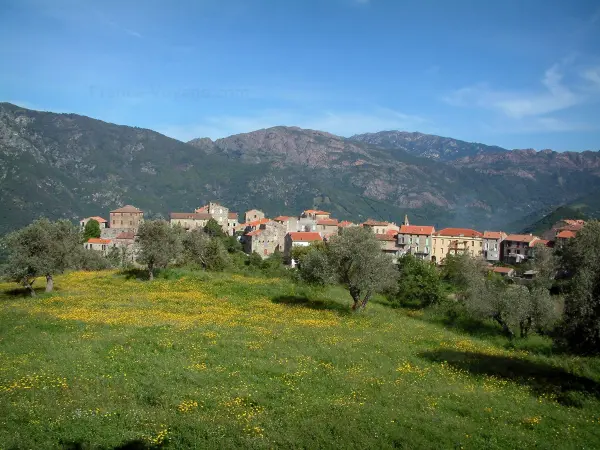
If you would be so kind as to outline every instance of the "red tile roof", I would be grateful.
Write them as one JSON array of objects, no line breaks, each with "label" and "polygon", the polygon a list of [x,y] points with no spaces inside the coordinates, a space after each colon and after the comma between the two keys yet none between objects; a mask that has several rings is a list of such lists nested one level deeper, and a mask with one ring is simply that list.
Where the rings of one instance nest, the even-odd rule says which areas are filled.
[{"label": "red tile roof", "polygon": [[507,274],[514,270],[514,269],[507,267],[495,267],[491,269],[493,270],[492,271],[496,273],[503,273]]},{"label": "red tile roof", "polygon": [[290,219],[290,216],[279,216],[273,219],[273,220],[277,221],[282,222],[286,221]]},{"label": "red tile roof", "polygon": [[87,242],[87,243],[94,244],[110,244],[112,241],[109,239],[94,238],[90,238]]},{"label": "red tile roof", "polygon": [[338,220],[336,219],[320,219],[317,221],[317,225],[324,225],[337,226],[338,224]]},{"label": "red tile roof", "polygon": [[195,210],[196,213],[202,213],[208,210],[209,208],[209,206],[207,205],[200,207]]},{"label": "red tile roof", "polygon": [[399,232],[401,234],[427,235],[431,235],[435,232],[435,228],[432,226],[422,226],[406,225],[402,225]]},{"label": "red tile roof", "polygon": [[170,218],[173,219],[179,219],[200,220],[208,220],[212,218],[212,215],[211,215],[207,213],[170,213]]},{"label": "red tile roof", "polygon": [[259,229],[252,231],[246,234],[246,236],[255,236],[260,235],[263,231],[262,229]]},{"label": "red tile roof", "polygon": [[384,241],[395,241],[396,239],[397,238],[393,235],[387,234],[376,234],[376,238],[379,240]]},{"label": "red tile roof", "polygon": [[489,239],[500,239],[504,236],[506,236],[507,235],[503,232],[499,231],[484,231],[483,236],[484,238]]},{"label": "red tile roof", "polygon": [[291,232],[287,234],[291,237],[292,241],[301,242],[321,241],[322,239],[321,235],[319,233],[315,232]]},{"label": "red tile roof", "polygon": [[389,223],[384,221],[376,221],[372,219],[369,219],[361,225],[365,226],[363,225],[370,226],[385,226],[389,225]]},{"label": "red tile roof", "polygon": [[354,225],[352,222],[348,221],[341,221],[343,222],[338,223],[338,227],[348,227]]},{"label": "red tile roof", "polygon": [[234,212],[229,212],[228,215],[228,219],[235,220],[239,219],[238,218],[238,213]]},{"label": "red tile roof", "polygon": [[439,231],[436,235],[443,236],[454,236],[475,237],[483,237],[483,234],[477,231],[472,229],[462,228],[446,228]]},{"label": "red tile roof", "polygon": [[541,245],[548,246],[550,245],[550,241],[548,240],[539,239],[534,242],[534,245]]},{"label": "red tile roof", "polygon": [[557,238],[570,239],[575,237],[576,235],[577,234],[572,231],[566,230],[564,230],[559,233],[558,232]]},{"label": "red tile roof", "polygon": [[126,205],[122,207],[112,211],[109,212],[113,213],[143,213],[143,211],[131,205]]},{"label": "red tile roof", "polygon": [[271,221],[271,219],[265,218],[254,221],[243,224],[247,227],[247,226],[254,227],[262,225],[260,224],[265,224]]},{"label": "red tile roof", "polygon": [[83,219],[88,221],[93,219],[100,223],[107,223],[107,219],[106,221],[104,218],[97,216],[94,216]]},{"label": "red tile roof", "polygon": [[537,237],[529,234],[527,235],[511,234],[511,235],[506,236],[505,241],[510,241],[521,242],[530,244],[540,238]]},{"label": "red tile roof", "polygon": [[585,225],[585,221],[580,219],[575,220],[573,219],[565,219],[562,221],[568,225],[578,225],[582,226]]},{"label": "red tile roof", "polygon": [[393,229],[386,231],[387,236],[388,235],[390,235],[396,237],[398,235],[398,231]]}]

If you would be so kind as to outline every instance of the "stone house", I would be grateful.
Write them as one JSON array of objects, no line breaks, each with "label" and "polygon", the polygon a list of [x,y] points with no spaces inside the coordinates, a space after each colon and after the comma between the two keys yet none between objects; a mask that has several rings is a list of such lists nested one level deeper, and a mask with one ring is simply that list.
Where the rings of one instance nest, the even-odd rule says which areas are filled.
[{"label": "stone house", "polygon": [[320,219],[316,221],[316,231],[320,233],[323,237],[330,237],[338,234],[338,220],[329,218],[327,219]]},{"label": "stone house", "polygon": [[286,233],[293,231],[298,231],[298,219],[297,217],[287,216],[279,216],[274,219],[272,219],[276,222],[280,223],[285,226]]},{"label": "stone house", "polygon": [[297,231],[302,232],[316,232],[317,230],[317,222],[314,218],[310,217],[302,217],[302,216],[298,219],[297,224]]},{"label": "stone house", "polygon": [[430,261],[432,257],[432,245],[433,235],[435,232],[435,227],[431,226],[405,225],[402,225],[397,235],[397,244],[399,248],[400,255],[410,254],[419,259]]},{"label": "stone house", "polygon": [[304,211],[303,212],[300,217],[303,218],[307,218],[316,221],[323,219],[329,219],[331,214],[332,213],[330,213],[326,211],[309,209]]},{"label": "stone house", "polygon": [[390,223],[385,221],[378,221],[371,219],[369,219],[361,225],[365,228],[369,229],[375,234],[386,234],[390,231],[394,231],[398,232],[400,228],[394,223]]},{"label": "stone house", "polygon": [[377,234],[376,237],[380,243],[382,252],[391,256],[394,263],[397,263],[398,259],[400,255],[400,250],[397,244],[397,240],[396,235],[392,233],[386,234]]},{"label": "stone house", "polygon": [[110,212],[110,228],[125,230],[130,230],[136,232],[143,220],[143,211],[131,205],[125,205],[124,207],[111,211]]},{"label": "stone house", "polygon": [[239,226],[238,214],[234,212],[230,212],[228,213],[227,224],[227,232],[228,234],[233,236],[238,228]]},{"label": "stone house", "polygon": [[266,219],[262,219],[251,223],[264,222],[258,224],[254,227],[250,226],[248,230],[242,237],[241,241],[245,251],[248,255],[254,252],[258,253],[261,257],[265,258],[278,251],[283,253],[286,232],[284,224]]},{"label": "stone house", "polygon": [[88,217],[81,220],[80,223],[80,228],[83,230],[88,222],[91,220],[96,220],[99,224],[100,229],[106,228],[108,223],[109,222],[105,219],[101,217],[97,216],[91,216],[93,217]]},{"label": "stone house", "polygon": [[285,237],[284,251],[284,255],[286,258],[290,258],[292,248],[297,247],[305,247],[309,246],[312,242],[319,241],[323,240],[322,236],[317,232],[289,232]]},{"label": "stone house", "polygon": [[483,236],[483,256],[487,261],[494,262],[503,261],[502,248],[502,243],[507,236],[507,234],[501,231],[484,231]]},{"label": "stone house", "polygon": [[230,234],[228,224],[229,209],[222,205],[218,203],[214,202],[209,202],[209,204],[199,208],[195,210],[196,213],[205,214],[209,214],[222,228],[225,233]]},{"label": "stone house", "polygon": [[510,264],[518,264],[532,257],[533,255],[533,248],[536,242],[539,238],[530,234],[523,235],[517,234],[511,234],[506,237],[502,243],[502,251],[504,262]]},{"label": "stone house", "polygon": [[556,236],[556,245],[559,247],[566,245],[569,240],[574,238],[576,237],[576,233],[575,231],[567,230],[561,230]]},{"label": "stone house", "polygon": [[247,223],[259,220],[265,218],[265,214],[263,211],[255,209],[251,209],[251,210],[245,212],[245,223]]},{"label": "stone house", "polygon": [[111,247],[114,246],[113,242],[109,239],[95,238],[91,238],[83,244],[86,250],[92,250],[101,252],[104,255],[106,255]]},{"label": "stone house", "polygon": [[170,213],[170,224],[173,226],[178,225],[189,231],[198,228],[203,229],[212,217],[212,215],[205,213]]},{"label": "stone house", "polygon": [[475,230],[464,228],[445,228],[433,234],[432,239],[433,243],[431,251],[431,261],[437,264],[441,263],[449,255],[469,254],[472,257],[481,257],[483,254],[483,234]]}]

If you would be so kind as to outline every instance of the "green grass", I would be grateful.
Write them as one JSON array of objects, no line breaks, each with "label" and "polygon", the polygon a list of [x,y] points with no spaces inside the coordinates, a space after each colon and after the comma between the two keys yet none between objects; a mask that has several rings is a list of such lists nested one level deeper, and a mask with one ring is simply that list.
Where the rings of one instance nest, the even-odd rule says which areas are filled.
[{"label": "green grass", "polygon": [[492,332],[474,337],[469,327],[451,328],[430,318],[427,312],[389,308],[382,299],[373,302],[363,314],[349,314],[349,294],[337,287],[321,292],[296,286],[287,280],[184,272],[149,282],[111,272],[67,274],[56,278],[57,293],[30,299],[9,284],[0,284],[0,448],[149,448],[157,445],[172,448],[489,448],[600,448],[600,365],[597,359],[543,355],[544,339],[537,337],[512,349]]}]

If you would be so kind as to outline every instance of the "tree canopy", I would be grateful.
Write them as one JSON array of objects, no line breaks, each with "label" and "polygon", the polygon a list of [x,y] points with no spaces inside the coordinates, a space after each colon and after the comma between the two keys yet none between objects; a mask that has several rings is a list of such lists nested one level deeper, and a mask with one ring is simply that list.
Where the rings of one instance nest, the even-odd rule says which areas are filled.
[{"label": "tree canopy", "polygon": [[563,268],[571,278],[565,303],[563,334],[571,349],[584,354],[600,354],[600,221],[593,221],[586,224],[564,249],[563,260]]},{"label": "tree canopy", "polygon": [[53,275],[76,265],[77,256],[82,249],[79,240],[79,231],[72,223],[66,220],[51,222],[47,219],[39,219],[29,225],[6,236],[4,242],[8,255],[6,274],[13,281],[20,283],[30,291],[31,295],[35,297],[35,292],[32,286],[36,278],[42,276],[46,276],[46,292],[53,291]]},{"label": "tree canopy", "polygon": [[166,268],[168,264],[175,260],[181,252],[182,231],[177,228],[172,228],[169,223],[163,220],[151,220],[145,221],[139,227],[136,241],[139,247],[139,252],[137,258],[138,262],[147,265],[150,280],[154,279],[154,271],[157,269]]},{"label": "tree canopy", "polygon": [[94,219],[90,219],[86,224],[83,231],[83,239],[85,243],[91,238],[100,238],[101,234],[100,226],[98,221]]}]

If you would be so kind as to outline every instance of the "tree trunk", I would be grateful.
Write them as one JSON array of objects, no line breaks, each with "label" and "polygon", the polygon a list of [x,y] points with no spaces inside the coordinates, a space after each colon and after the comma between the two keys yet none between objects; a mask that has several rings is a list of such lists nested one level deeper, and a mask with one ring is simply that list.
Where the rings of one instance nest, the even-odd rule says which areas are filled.
[{"label": "tree trunk", "polygon": [[52,292],[53,288],[53,277],[51,274],[47,274],[46,277],[46,287],[45,291],[48,292]]},{"label": "tree trunk", "polygon": [[36,293],[32,286],[32,282],[31,284],[27,278],[25,279],[24,279],[22,283],[24,287],[28,289],[30,293],[31,297],[36,297]]},{"label": "tree trunk", "polygon": [[352,310],[356,312],[359,308],[360,296],[360,290],[356,288],[350,288],[349,290],[352,298],[353,300]]},{"label": "tree trunk", "polygon": [[367,304],[370,299],[371,295],[372,295],[370,291],[365,295],[365,296],[363,300],[361,305],[361,309],[365,309]]},{"label": "tree trunk", "polygon": [[506,335],[511,341],[514,337],[514,333],[502,318],[501,315],[497,314],[492,317],[501,325],[503,331]]},{"label": "tree trunk", "polygon": [[149,273],[149,280],[153,282],[154,276],[152,268],[149,267],[148,269]]}]

